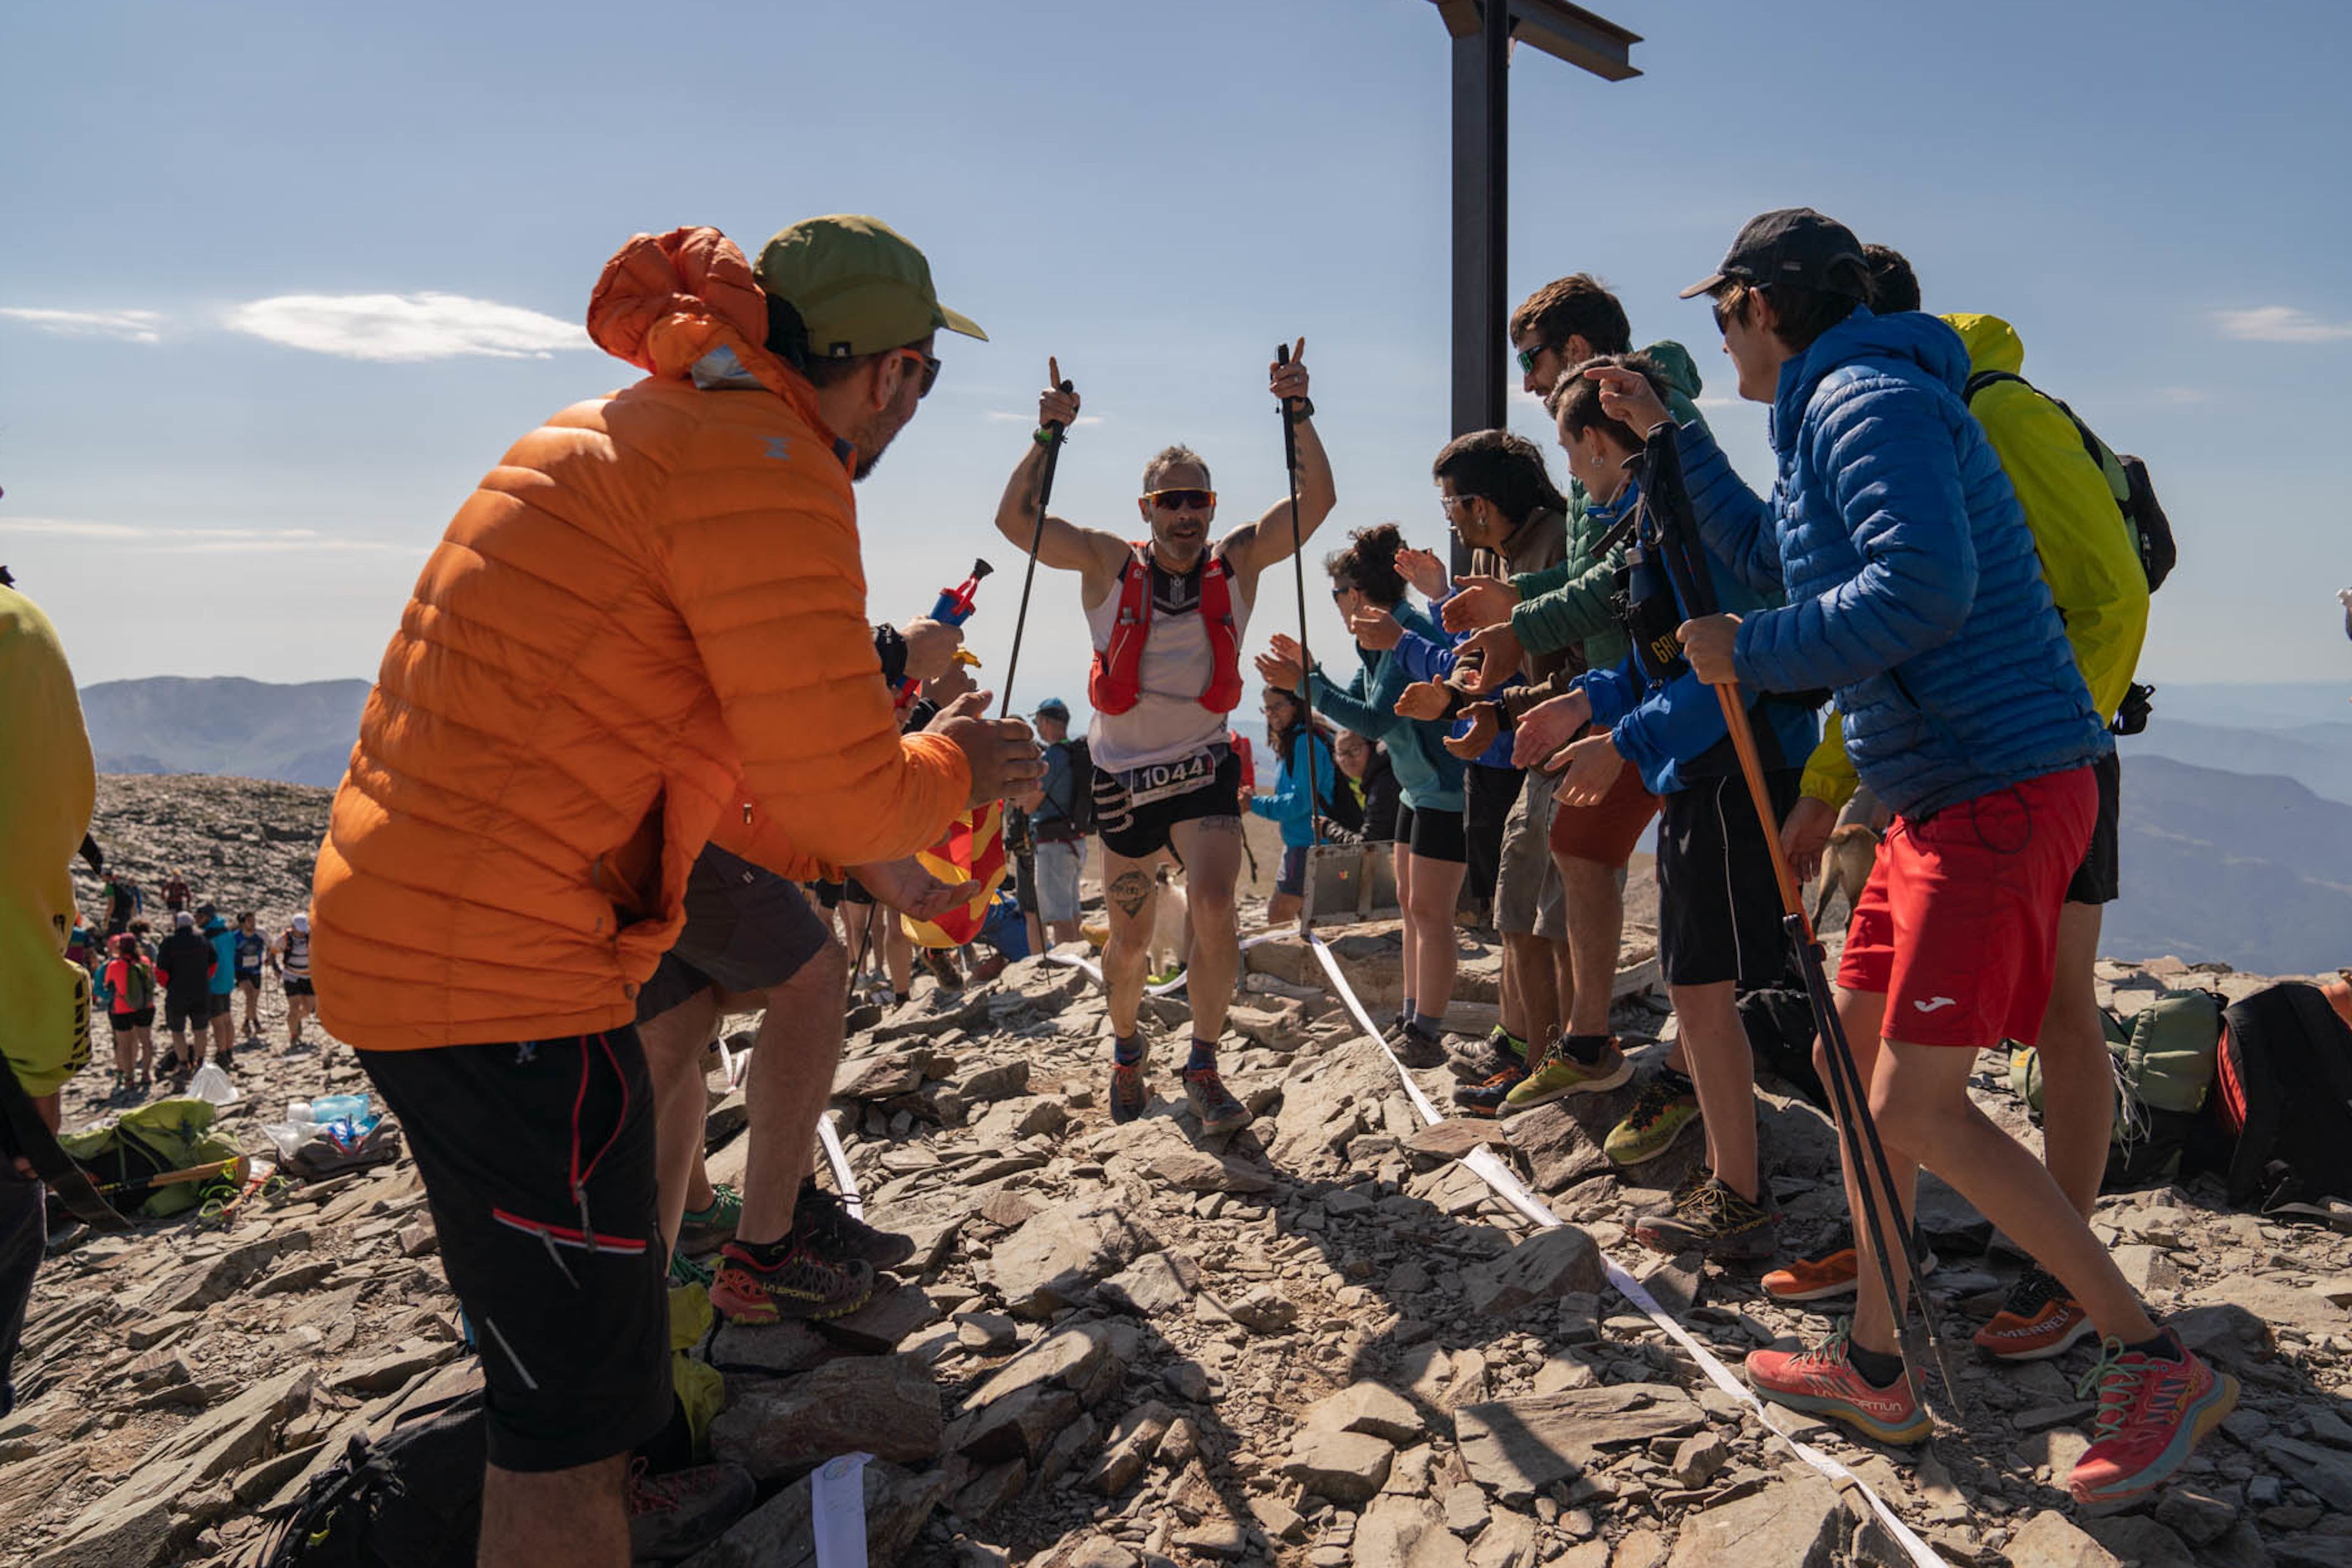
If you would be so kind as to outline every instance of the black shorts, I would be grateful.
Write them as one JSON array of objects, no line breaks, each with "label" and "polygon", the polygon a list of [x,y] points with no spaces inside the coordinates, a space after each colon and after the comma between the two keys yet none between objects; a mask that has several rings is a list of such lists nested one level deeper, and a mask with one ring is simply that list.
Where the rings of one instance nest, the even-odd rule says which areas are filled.
[{"label": "black shorts", "polygon": [[1395,841],[1405,846],[1415,858],[1454,863],[1466,863],[1465,813],[1458,811],[1400,805],[1396,819]]},{"label": "black shorts", "polygon": [[310,978],[288,976],[283,979],[283,991],[286,997],[315,995],[313,983]]},{"label": "black shorts", "polygon": [[236,984],[238,989],[250,989],[257,993],[261,984],[261,971],[256,970],[248,972],[241,971],[236,974]]},{"label": "black shorts", "polygon": [[1171,847],[1171,828],[1181,823],[1221,817],[1239,819],[1240,763],[1235,754],[1224,750],[1211,777],[1199,787],[1139,805],[1130,802],[1130,792],[1118,774],[1099,766],[1095,770],[1093,792],[1099,836],[1108,853],[1143,861]]},{"label": "black shorts", "polygon": [[166,994],[163,1010],[166,1027],[173,1031],[182,1031],[190,1027],[201,1028],[207,1025],[211,1016],[209,994],[194,998],[184,1004]]},{"label": "black shorts", "polygon": [[[1656,862],[1660,900],[1658,947],[1664,978],[1669,985],[1698,985],[1729,982],[1758,987],[1773,984],[1788,971],[1789,952],[1781,904],[1766,832],[1756,813],[1743,776],[1706,777],[1662,797]],[[1769,772],[1765,779],[1779,826],[1797,800],[1802,772],[1790,769]]]},{"label": "black shorts", "polygon": [[[445,1270],[474,1334],[486,1384],[488,1459],[503,1469],[539,1472],[579,1467],[629,1451],[656,1436],[673,1411],[666,1267],[656,1213],[655,1117],[650,1080],[634,1027],[602,1034],[532,1042],[358,1053],[364,1069],[399,1121],[425,1187]],[[583,1198],[573,1196],[572,1171],[580,1171]]]},{"label": "black shorts", "polygon": [[2120,780],[2120,755],[2112,752],[2093,766],[2098,799],[2098,812],[2085,856],[2067,887],[2064,902],[2097,906],[2117,900],[2120,891],[2119,844]]},{"label": "black shorts", "polygon": [[1507,822],[1520,793],[1525,775],[1519,770],[1475,763],[1465,768],[1464,827],[1468,884],[1480,905],[1491,905],[1498,875]]},{"label": "black shorts", "polygon": [[1308,853],[1307,847],[1286,847],[1282,854],[1275,890],[1278,894],[1304,897]]},{"label": "black shorts", "polygon": [[207,1021],[230,1016],[232,1009],[233,993],[212,993],[209,996],[206,1014]]},{"label": "black shorts", "polygon": [[131,1012],[109,1013],[112,1031],[116,1034],[124,1034],[135,1028],[152,1026],[155,1017],[155,1008],[152,1005]]},{"label": "black shorts", "polygon": [[640,1025],[712,988],[746,995],[762,992],[791,978],[827,944],[830,934],[795,883],[713,846],[707,846],[691,868],[683,900],[687,920],[677,942],[636,994],[636,1017]]}]

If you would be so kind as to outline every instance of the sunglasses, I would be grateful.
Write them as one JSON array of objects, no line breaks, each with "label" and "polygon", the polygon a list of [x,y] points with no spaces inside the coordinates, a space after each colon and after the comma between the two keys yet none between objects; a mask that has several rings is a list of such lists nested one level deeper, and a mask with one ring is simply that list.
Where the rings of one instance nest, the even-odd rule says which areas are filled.
[{"label": "sunglasses", "polygon": [[1516,361],[1523,374],[1534,374],[1537,359],[1552,351],[1549,344],[1533,349],[1520,349],[1516,352]]},{"label": "sunglasses", "polygon": [[1155,508],[1171,511],[1211,510],[1215,504],[1216,493],[1210,489],[1186,488],[1152,490],[1146,493],[1146,498]]},{"label": "sunglasses", "polygon": [[900,352],[912,354],[922,363],[923,372],[918,394],[919,400],[928,396],[937,381],[942,363],[937,358],[919,349],[908,347]]}]

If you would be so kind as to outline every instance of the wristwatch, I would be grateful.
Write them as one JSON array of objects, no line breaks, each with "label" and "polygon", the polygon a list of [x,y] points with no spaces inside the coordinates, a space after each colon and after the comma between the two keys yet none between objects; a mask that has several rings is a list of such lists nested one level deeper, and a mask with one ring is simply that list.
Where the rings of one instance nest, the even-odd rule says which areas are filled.
[{"label": "wristwatch", "polygon": [[1311,398],[1302,397],[1288,403],[1286,406],[1286,417],[1293,424],[1303,422],[1314,416],[1315,410]]}]

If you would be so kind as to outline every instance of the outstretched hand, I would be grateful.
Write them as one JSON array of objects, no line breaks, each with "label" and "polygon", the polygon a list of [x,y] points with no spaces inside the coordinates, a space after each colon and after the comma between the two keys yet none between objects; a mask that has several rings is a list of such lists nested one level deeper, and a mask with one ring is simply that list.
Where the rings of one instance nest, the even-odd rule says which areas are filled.
[{"label": "outstretched hand", "polygon": [[1296,695],[1303,694],[1306,684],[1304,668],[1298,655],[1298,645],[1293,640],[1277,634],[1274,638],[1271,651],[1258,655],[1254,661],[1264,683],[1273,689]]},{"label": "outstretched hand", "polygon": [[1445,749],[1460,761],[1472,762],[1484,754],[1493,744],[1501,729],[1501,710],[1495,702],[1477,703],[1465,710],[1468,726],[1464,735],[1447,738],[1444,742]]},{"label": "outstretched hand", "polygon": [[1457,668],[1462,674],[1463,689],[1475,695],[1485,695],[1497,689],[1518,671],[1524,660],[1524,648],[1508,622],[1483,627],[1463,642],[1457,648]]},{"label": "outstretched hand", "polygon": [[1418,721],[1432,721],[1444,719],[1450,709],[1452,695],[1444,685],[1436,681],[1421,681],[1409,684],[1393,705],[1393,711],[1402,717]]},{"label": "outstretched hand", "polygon": [[1522,768],[1541,765],[1591,720],[1590,698],[1580,689],[1536,705],[1522,715],[1516,727],[1512,765]]},{"label": "outstretched hand", "polygon": [[1403,628],[1390,610],[1368,605],[1351,613],[1347,619],[1350,633],[1361,647],[1376,651],[1393,650],[1402,639]]},{"label": "outstretched hand", "polygon": [[932,920],[952,910],[967,905],[981,895],[983,885],[971,880],[950,884],[932,875],[916,858],[909,857],[896,860],[861,865],[849,868],[859,882],[882,904],[924,921]]},{"label": "outstretched hand", "polygon": [[990,720],[984,716],[992,693],[974,690],[959,698],[940,711],[927,727],[928,732],[942,735],[964,752],[971,781],[968,805],[978,806],[1013,795],[1043,777],[1046,765],[1028,725],[1019,719]]},{"label": "outstretched hand", "polygon": [[1614,785],[1625,763],[1610,735],[1604,732],[1591,735],[1571,744],[1563,754],[1565,764],[1555,796],[1560,804],[1580,807],[1598,805]]},{"label": "outstretched hand", "polygon": [[1444,629],[1457,634],[1506,621],[1519,601],[1519,595],[1507,580],[1481,574],[1467,574],[1457,580],[1453,595],[1444,604],[1442,614]]}]

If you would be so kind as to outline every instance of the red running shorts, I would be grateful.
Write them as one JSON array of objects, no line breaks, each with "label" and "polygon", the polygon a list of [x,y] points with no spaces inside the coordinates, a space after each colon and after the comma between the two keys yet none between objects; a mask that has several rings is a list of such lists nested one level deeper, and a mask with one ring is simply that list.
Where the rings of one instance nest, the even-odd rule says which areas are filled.
[{"label": "red running shorts", "polygon": [[1885,1036],[1906,1044],[1975,1048],[2038,1037],[2052,990],[2057,926],[2067,886],[2084,858],[2099,808],[2094,770],[2088,766],[2029,781],[1947,807],[1921,820],[1895,818],[1855,908],[1836,979],[1845,990],[1885,994]]}]

